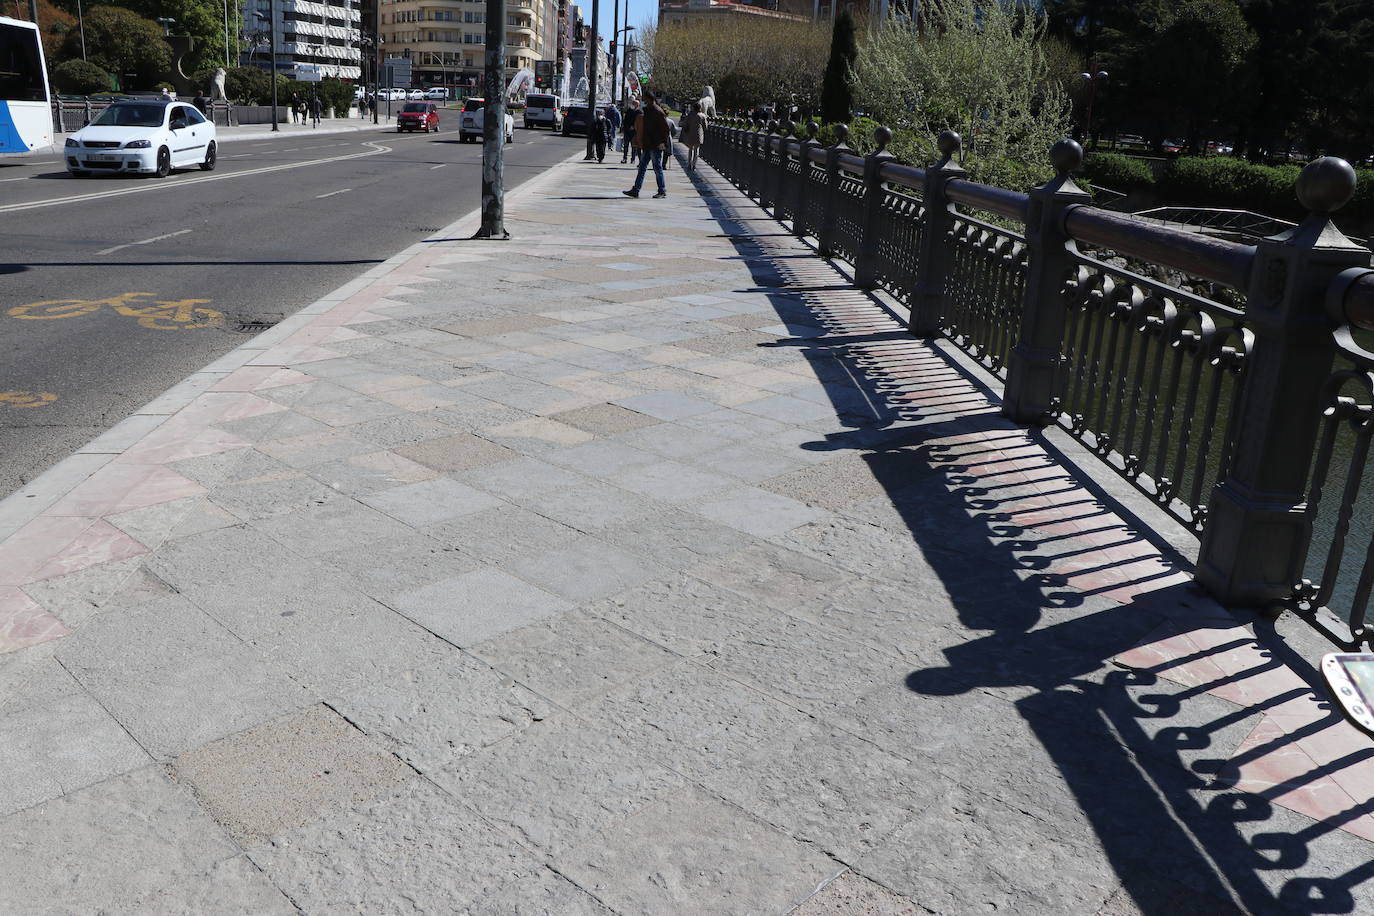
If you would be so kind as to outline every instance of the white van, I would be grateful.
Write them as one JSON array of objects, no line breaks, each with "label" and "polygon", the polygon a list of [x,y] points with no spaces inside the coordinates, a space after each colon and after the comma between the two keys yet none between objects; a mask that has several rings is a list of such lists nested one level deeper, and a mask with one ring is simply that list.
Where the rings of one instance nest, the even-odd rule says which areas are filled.
[{"label": "white van", "polygon": [[449,87],[432,87],[425,92],[425,98],[428,100],[447,100],[450,96]]},{"label": "white van", "polygon": [[524,120],[524,127],[530,129],[539,126],[544,126],[556,131],[561,130],[563,125],[563,111],[556,96],[548,94],[528,94],[525,99]]}]

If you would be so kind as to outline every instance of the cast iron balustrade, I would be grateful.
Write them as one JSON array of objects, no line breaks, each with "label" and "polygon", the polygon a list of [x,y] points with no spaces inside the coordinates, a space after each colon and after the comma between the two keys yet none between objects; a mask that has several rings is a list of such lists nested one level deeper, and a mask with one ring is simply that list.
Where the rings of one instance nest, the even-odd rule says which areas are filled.
[{"label": "cast iron balustrade", "polygon": [[[804,140],[791,124],[758,124],[726,118],[711,125],[703,155],[720,173],[801,235],[815,238],[820,253],[852,263],[856,286],[884,290],[910,309],[910,330],[919,337],[944,335],[1004,381],[1003,414],[1023,424],[1059,424],[1201,537],[1196,578],[1229,605],[1292,607],[1343,646],[1366,641],[1366,608],[1374,591],[1374,485],[1364,486],[1374,425],[1374,274],[1369,251],[1338,233],[1329,216],[1354,194],[1354,171],[1340,159],[1320,159],[1304,169],[1296,191],[1311,215],[1301,225],[1251,246],[1092,207],[1070,176],[1083,162],[1079,144],[1064,139],[1049,152],[1057,178],[1025,193],[977,184],[959,166],[959,137],[948,131],[936,142],[945,158],[927,169],[901,164],[886,152],[892,132],[876,129],[877,152],[855,155],[842,124],[830,148],[816,143],[817,124]],[[1178,285],[1164,281],[1151,265],[1185,277]],[[1335,627],[1326,609],[1338,609],[1345,627]]]}]

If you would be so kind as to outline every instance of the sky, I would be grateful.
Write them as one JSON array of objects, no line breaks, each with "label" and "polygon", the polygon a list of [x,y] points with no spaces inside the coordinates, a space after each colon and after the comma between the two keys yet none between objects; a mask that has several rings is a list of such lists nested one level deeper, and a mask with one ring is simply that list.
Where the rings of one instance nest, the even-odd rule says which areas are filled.
[{"label": "sky", "polygon": [[[629,0],[629,14],[625,22],[638,28],[646,21],[656,22],[658,5],[657,0]],[[615,0],[599,0],[602,20],[600,32],[609,39],[611,28],[610,21],[615,8]],[[572,0],[583,9],[584,20],[590,24],[592,11],[592,0]],[[626,0],[621,0],[621,16],[625,16],[624,9]]]}]

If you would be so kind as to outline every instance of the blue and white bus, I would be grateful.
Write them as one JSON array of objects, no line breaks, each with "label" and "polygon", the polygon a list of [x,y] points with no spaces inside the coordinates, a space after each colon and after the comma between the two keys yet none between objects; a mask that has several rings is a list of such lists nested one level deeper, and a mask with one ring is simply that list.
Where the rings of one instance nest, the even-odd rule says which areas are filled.
[{"label": "blue and white bus", "polygon": [[0,16],[0,156],[30,154],[36,151],[47,152],[52,141],[53,123],[43,50],[37,26],[33,23]]}]

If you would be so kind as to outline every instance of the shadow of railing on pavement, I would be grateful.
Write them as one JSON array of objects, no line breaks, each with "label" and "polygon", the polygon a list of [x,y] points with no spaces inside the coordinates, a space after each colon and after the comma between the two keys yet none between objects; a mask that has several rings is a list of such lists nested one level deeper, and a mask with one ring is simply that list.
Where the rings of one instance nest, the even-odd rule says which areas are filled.
[{"label": "shadow of railing on pavement", "polygon": [[[901,522],[950,597],[961,635],[942,651],[946,662],[912,671],[906,682],[914,697],[989,693],[1007,700],[1039,741],[1139,912],[1156,916],[1185,914],[1357,912],[1356,890],[1374,878],[1374,863],[1357,854],[1369,847],[1341,829],[1374,812],[1374,802],[1363,800],[1335,817],[1303,818],[1303,798],[1374,757],[1374,753],[1320,762],[1288,758],[1281,773],[1272,766],[1298,738],[1340,726],[1340,716],[1312,698],[1317,676],[1269,647],[1263,621],[1237,620],[1215,606],[1192,584],[1186,560],[1093,481],[1075,472],[1045,435],[1004,421],[994,393],[947,351],[907,336],[902,316],[877,299],[836,280],[835,269],[820,258],[797,258],[795,244],[777,233],[755,238],[738,210],[758,211],[719,185],[704,202],[751,271],[755,292],[767,297],[792,337],[771,345],[800,348],[829,394],[842,429],[807,447],[858,453],[885,493],[883,504],[849,512],[879,524]],[[1174,637],[1197,642],[1196,652],[1142,664],[1136,646]],[[1255,689],[1280,673],[1291,689]],[[1244,622],[1256,624],[1259,650]],[[923,726],[914,708],[911,729]],[[913,614],[912,627],[930,623]]]}]

